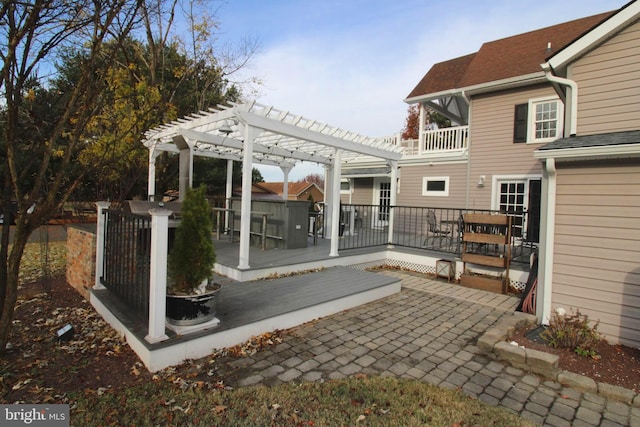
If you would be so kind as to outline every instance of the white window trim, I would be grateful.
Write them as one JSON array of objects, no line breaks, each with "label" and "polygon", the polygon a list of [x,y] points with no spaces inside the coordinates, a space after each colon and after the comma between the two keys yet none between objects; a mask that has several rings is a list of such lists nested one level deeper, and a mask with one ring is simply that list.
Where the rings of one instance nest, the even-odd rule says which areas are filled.
[{"label": "white window trim", "polygon": [[[340,195],[341,194],[347,195],[352,194],[353,190],[353,183],[351,179],[341,179]],[[344,190],[342,189],[342,185],[343,183],[347,183],[349,187],[348,189]]]},{"label": "white window trim", "polygon": [[[563,134],[564,116],[564,105],[557,96],[549,96],[547,97],[533,98],[528,101],[527,135],[527,143],[532,143],[536,144],[541,143],[546,143],[554,141],[560,138]],[[558,107],[557,116],[558,114],[557,123],[557,133],[555,137],[549,138],[542,138],[536,139],[535,136],[536,132],[535,119],[535,108],[536,104],[551,102],[556,101]]]},{"label": "white window trim", "polygon": [[[449,176],[430,176],[426,177],[423,177],[422,188],[422,196],[449,197]],[[427,191],[427,181],[445,181],[445,191]]]}]

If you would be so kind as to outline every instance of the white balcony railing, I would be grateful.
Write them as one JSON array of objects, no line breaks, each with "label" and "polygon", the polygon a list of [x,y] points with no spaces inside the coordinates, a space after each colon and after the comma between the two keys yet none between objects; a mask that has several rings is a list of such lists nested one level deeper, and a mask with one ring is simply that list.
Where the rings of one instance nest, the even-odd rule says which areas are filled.
[{"label": "white balcony railing", "polygon": [[408,156],[418,156],[430,153],[445,153],[458,151],[462,151],[468,147],[468,126],[459,126],[457,127],[446,128],[434,130],[425,131],[422,136],[422,141],[418,140],[398,140],[396,143],[404,148],[404,154]]}]

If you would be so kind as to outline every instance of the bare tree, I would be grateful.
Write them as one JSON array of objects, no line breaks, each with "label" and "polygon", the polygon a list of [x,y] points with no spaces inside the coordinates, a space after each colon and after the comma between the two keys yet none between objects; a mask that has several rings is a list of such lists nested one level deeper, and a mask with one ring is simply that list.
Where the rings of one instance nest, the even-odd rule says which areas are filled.
[{"label": "bare tree", "polygon": [[[88,171],[75,167],[78,156],[91,142],[85,138],[85,129],[100,102],[101,77],[99,67],[105,41],[124,38],[132,30],[142,0],[4,0],[0,9],[0,88],[4,96],[0,106],[3,131],[0,137],[3,184],[3,208],[6,213],[10,198],[17,204],[13,242],[9,250],[9,223],[4,221],[0,249],[0,352],[4,352],[9,336],[17,297],[18,275],[22,255],[29,236],[61,207]],[[30,110],[38,88],[46,90],[46,81],[40,81],[41,73],[54,73],[54,63],[59,56],[69,50],[82,51],[82,65],[73,85],[53,102],[48,123],[36,123]],[[24,132],[25,127],[34,132]]]}]

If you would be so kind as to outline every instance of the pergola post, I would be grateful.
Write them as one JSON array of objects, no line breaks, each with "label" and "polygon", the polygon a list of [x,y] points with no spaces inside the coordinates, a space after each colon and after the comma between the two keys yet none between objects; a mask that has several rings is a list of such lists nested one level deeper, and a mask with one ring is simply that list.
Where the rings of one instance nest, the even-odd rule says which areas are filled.
[{"label": "pergola post", "polygon": [[187,189],[191,187],[192,183],[193,159],[193,154],[190,146],[182,135],[177,135],[172,138],[174,143],[179,150],[179,201],[183,201],[186,194]]},{"label": "pergola post", "polygon": [[288,192],[289,174],[291,170],[291,167],[286,167],[282,166],[280,167],[282,171],[284,176],[283,181],[283,197],[282,195],[283,200],[288,200]]},{"label": "pergola post", "polygon": [[242,187],[240,233],[240,239],[239,260],[238,269],[249,269],[250,230],[251,218],[252,171],[253,149],[253,143],[255,136],[255,128],[249,125],[244,125],[244,142],[242,172]]},{"label": "pergola post", "polygon": [[388,245],[393,247],[394,224],[395,208],[397,201],[397,191],[398,169],[398,161],[388,161],[391,168],[390,197],[390,204],[388,232]]},{"label": "pergola post", "polygon": [[156,188],[155,184],[156,166],[156,160],[160,153],[153,148],[152,147],[149,151],[148,179],[148,200],[153,201],[155,200]]},{"label": "pergola post", "polygon": [[332,188],[331,195],[332,202],[331,211],[331,221],[332,225],[331,230],[331,248],[329,256],[338,256],[340,221],[340,183],[341,167],[342,149],[336,149],[334,159],[331,187]]},{"label": "pergola post", "polygon": [[332,223],[330,216],[332,211],[333,201],[332,191],[333,173],[333,165],[325,165],[325,172],[324,195],[324,206],[323,210],[324,218],[325,236],[331,237]]},{"label": "pergola post", "polygon": [[[227,160],[227,173],[226,180],[225,203],[225,209],[231,209],[231,202],[233,181],[233,160]],[[226,210],[225,215],[225,230],[229,230],[230,212]]]}]

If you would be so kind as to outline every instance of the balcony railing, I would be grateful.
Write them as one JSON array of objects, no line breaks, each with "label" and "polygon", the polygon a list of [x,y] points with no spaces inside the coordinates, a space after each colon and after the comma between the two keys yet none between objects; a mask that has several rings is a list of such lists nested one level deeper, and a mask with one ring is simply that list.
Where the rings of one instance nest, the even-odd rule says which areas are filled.
[{"label": "balcony railing", "polygon": [[423,133],[421,140],[400,140],[396,143],[405,149],[404,154],[410,156],[418,156],[430,153],[442,153],[461,152],[468,147],[468,136],[469,126],[460,126],[456,127],[446,128],[435,130],[428,130]]}]

